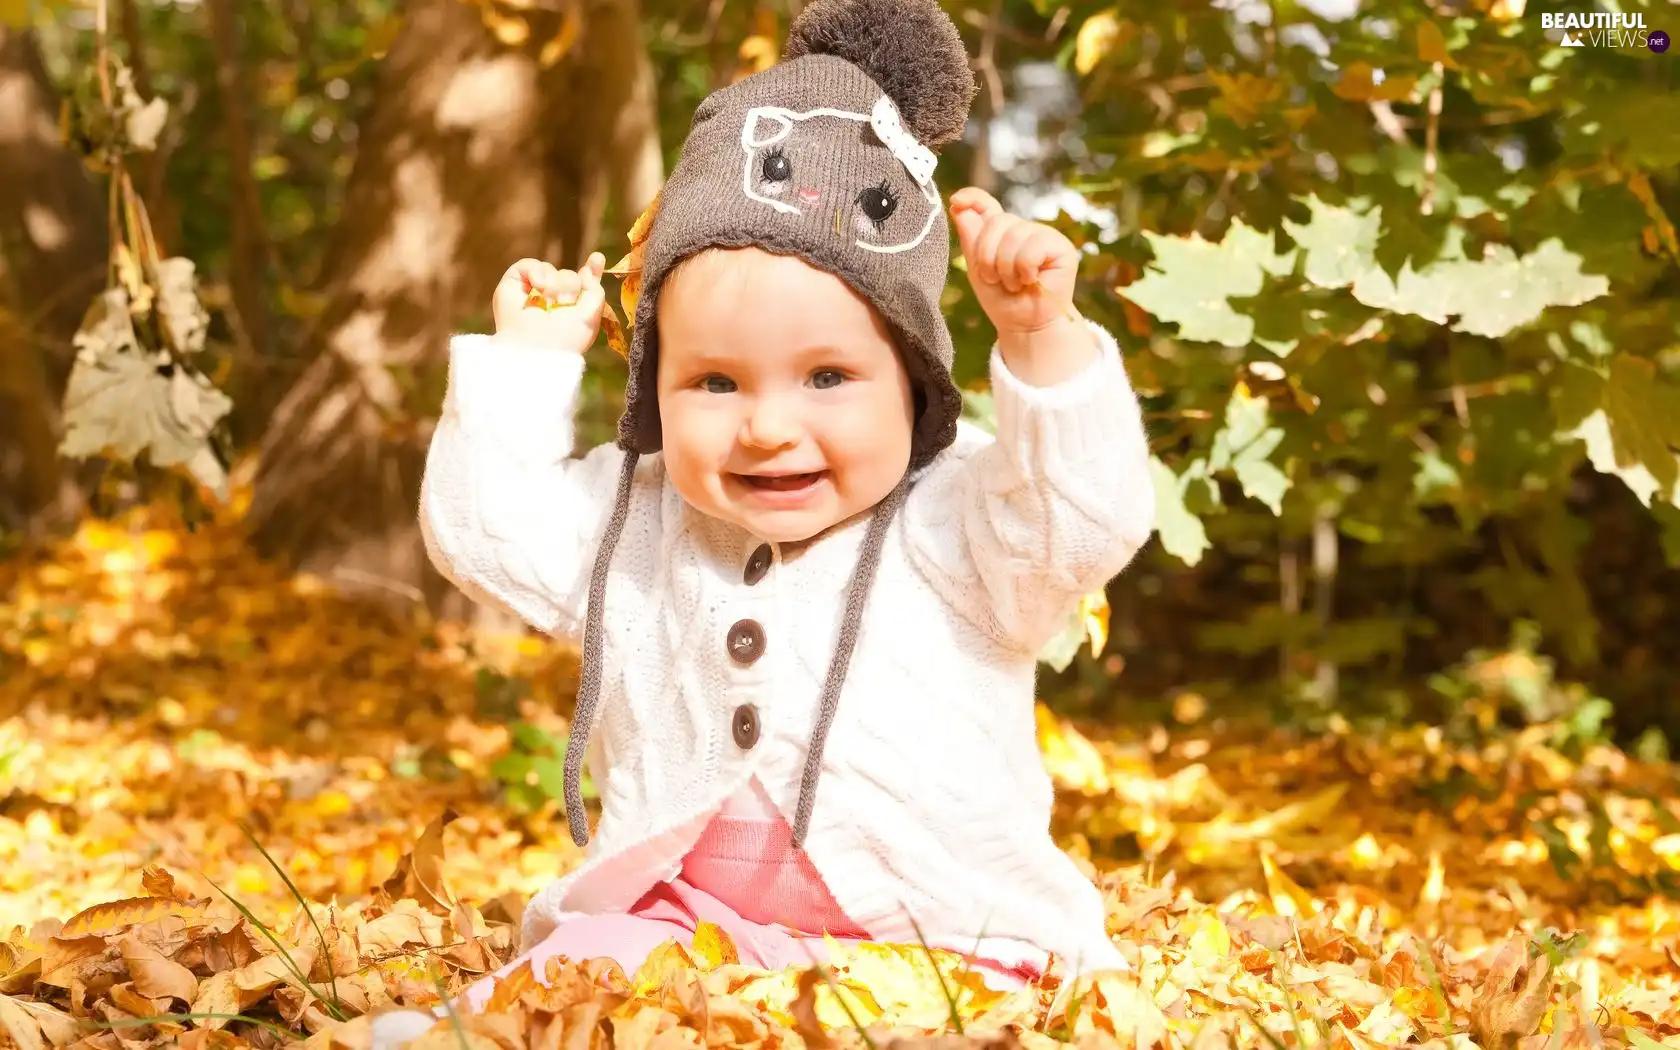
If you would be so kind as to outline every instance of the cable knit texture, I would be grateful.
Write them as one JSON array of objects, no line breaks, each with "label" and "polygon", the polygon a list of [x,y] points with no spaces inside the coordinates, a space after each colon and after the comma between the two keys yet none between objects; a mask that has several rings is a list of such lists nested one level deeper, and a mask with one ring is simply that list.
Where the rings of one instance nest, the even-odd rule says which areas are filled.
[{"label": "cable knit texture", "polygon": [[[1033,706],[1037,650],[1064,625],[1082,596],[1101,587],[1127,565],[1152,532],[1154,502],[1140,411],[1112,336],[1092,323],[1102,354],[1086,371],[1054,387],[1033,387],[1013,376],[996,348],[989,359],[998,435],[964,424],[955,443],[920,471],[887,541],[829,740],[805,851],[843,911],[878,941],[915,942],[917,926],[932,945],[968,953],[978,939],[1020,945],[1022,962],[1070,973],[1125,965],[1105,933],[1101,896],[1048,834],[1054,788],[1038,753]],[[638,462],[631,507],[607,585],[602,701],[588,762],[601,793],[602,813],[582,866],[542,890],[527,907],[520,948],[526,951],[569,915],[626,911],[658,881],[674,877],[709,821],[756,776],[773,805],[792,823],[817,701],[839,623],[841,590],[855,565],[868,514],[798,548],[772,543],[770,571],[749,585],[742,570],[763,540],[693,509],[671,487],[657,453]],[[419,513],[432,561],[470,597],[503,606],[554,637],[580,638],[593,556],[609,512],[624,451],[609,443],[573,459],[573,420],[584,362],[577,355],[465,334],[452,341],[448,392],[430,450]],[[743,618],[763,626],[763,657],[743,668],[728,657],[725,634]],[[732,714],[745,703],[757,708],[760,738],[745,750],[732,738]]]}]

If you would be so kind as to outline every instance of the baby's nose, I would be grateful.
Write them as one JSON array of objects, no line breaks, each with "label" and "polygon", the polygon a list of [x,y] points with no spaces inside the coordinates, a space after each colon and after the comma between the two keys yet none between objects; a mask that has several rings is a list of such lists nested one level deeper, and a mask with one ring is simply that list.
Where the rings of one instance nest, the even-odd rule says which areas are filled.
[{"label": "baby's nose", "polygon": [[801,187],[798,192],[801,200],[807,203],[816,203],[820,198],[820,190],[815,188]]}]

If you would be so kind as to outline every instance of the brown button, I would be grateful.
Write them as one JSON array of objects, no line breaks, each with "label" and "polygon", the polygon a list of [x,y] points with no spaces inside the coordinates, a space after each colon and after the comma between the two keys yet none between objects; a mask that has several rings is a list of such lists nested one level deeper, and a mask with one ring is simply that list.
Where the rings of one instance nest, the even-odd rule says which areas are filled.
[{"label": "brown button", "polygon": [[741,749],[748,750],[755,746],[759,738],[759,723],[756,707],[750,704],[743,704],[735,709],[732,719],[732,731],[734,740]]},{"label": "brown button", "polygon": [[763,655],[765,644],[765,634],[760,624],[750,619],[744,619],[735,623],[729,630],[727,637],[727,646],[729,654],[734,661],[743,666],[749,666],[755,662]]},{"label": "brown button", "polygon": [[754,550],[746,564],[743,576],[744,583],[750,586],[754,585],[762,579],[767,572],[772,560],[772,552],[769,544],[763,544]]}]

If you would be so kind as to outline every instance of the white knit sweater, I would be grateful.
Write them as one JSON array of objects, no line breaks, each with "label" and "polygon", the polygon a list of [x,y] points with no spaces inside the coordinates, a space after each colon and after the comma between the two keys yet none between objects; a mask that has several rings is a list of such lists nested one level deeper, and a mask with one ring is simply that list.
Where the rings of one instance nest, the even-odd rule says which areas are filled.
[{"label": "white knit sweater", "polygon": [[[994,348],[990,365],[998,437],[964,424],[957,442],[922,471],[888,536],[827,743],[805,850],[843,910],[877,940],[914,943],[913,917],[931,946],[1000,955],[1071,973],[1125,965],[1106,935],[1101,896],[1049,836],[1053,789],[1034,739],[1035,655],[1081,600],[1123,570],[1153,531],[1154,501],[1140,410],[1111,335],[1092,324],[1103,355],[1080,375],[1054,387],[1031,387],[1011,374]],[[749,586],[742,570],[761,539],[690,508],[669,483],[659,454],[639,461],[628,519],[613,558],[606,596],[602,693],[589,761],[603,804],[583,865],[538,894],[527,909],[521,947],[529,949],[570,913],[624,912],[659,880],[673,877],[709,818],[756,775],[791,825],[820,692],[868,515],[849,522],[787,557],[777,543],[769,573]],[[448,392],[427,460],[419,516],[433,563],[470,597],[503,606],[554,637],[581,639],[591,565],[612,504],[623,452],[610,443],[571,459],[581,355],[465,334],[452,341]],[[726,653],[725,632],[747,617],[763,626],[764,656],[743,668]],[[731,736],[732,712],[756,704],[761,738],[746,751]]]}]

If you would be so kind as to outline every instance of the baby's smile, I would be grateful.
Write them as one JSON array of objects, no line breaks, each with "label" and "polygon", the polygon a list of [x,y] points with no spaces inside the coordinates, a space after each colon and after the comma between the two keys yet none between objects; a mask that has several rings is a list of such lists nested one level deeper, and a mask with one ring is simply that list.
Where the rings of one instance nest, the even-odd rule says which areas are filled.
[{"label": "baby's smile", "polygon": [[801,505],[813,498],[829,476],[829,470],[796,473],[782,472],[750,473],[737,473],[730,475],[746,492],[748,498],[762,505],[779,509],[787,509]]}]

